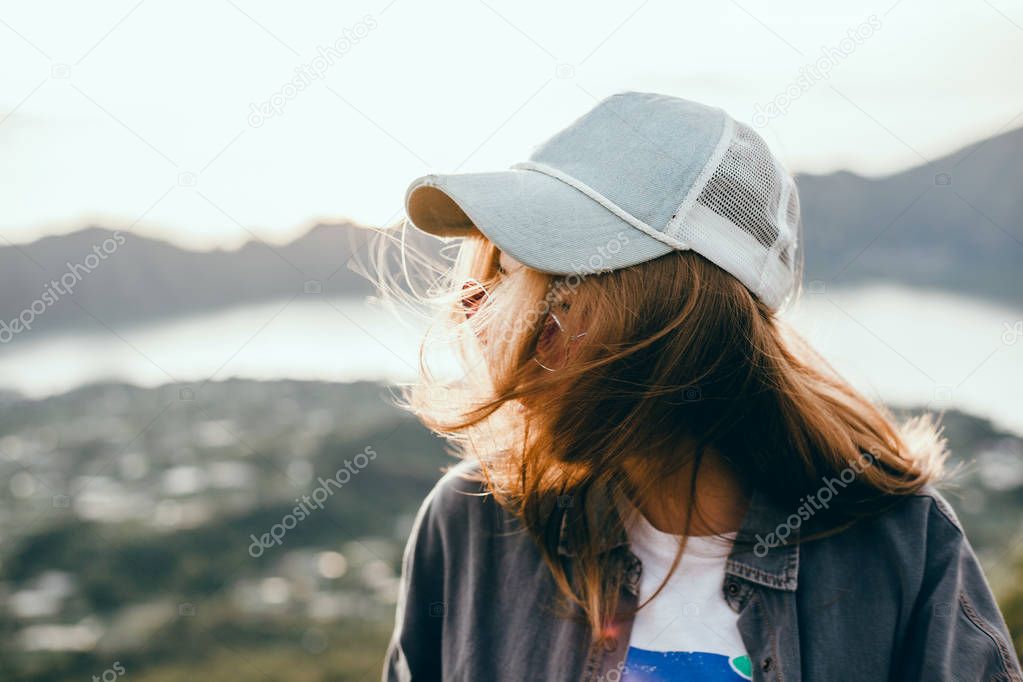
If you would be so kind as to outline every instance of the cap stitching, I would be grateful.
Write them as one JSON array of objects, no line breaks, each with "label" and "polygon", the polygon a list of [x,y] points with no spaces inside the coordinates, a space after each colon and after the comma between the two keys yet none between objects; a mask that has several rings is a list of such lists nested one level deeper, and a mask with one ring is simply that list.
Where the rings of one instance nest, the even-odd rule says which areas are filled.
[{"label": "cap stitching", "polygon": [[595,189],[578,179],[558,169],[542,163],[531,161],[513,164],[512,169],[538,172],[547,175],[572,187],[598,203],[616,216],[647,235],[678,250],[688,250],[692,247],[672,236],[657,230],[619,206]]},{"label": "cap stitching", "polygon": [[665,227],[665,232],[670,235],[674,235],[685,220],[714,173],[720,165],[733,139],[735,125],[731,117],[725,114],[722,134],[715,148],[701,172],[672,217]]}]

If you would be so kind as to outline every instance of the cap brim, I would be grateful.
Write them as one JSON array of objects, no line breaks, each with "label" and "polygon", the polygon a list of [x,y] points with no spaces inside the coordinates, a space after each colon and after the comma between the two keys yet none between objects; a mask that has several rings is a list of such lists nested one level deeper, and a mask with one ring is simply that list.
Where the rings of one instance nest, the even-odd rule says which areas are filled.
[{"label": "cap brim", "polygon": [[406,193],[405,207],[409,221],[419,230],[440,237],[464,237],[477,230],[516,260],[533,269],[556,275],[587,274],[623,268],[657,258],[671,252],[672,247],[645,234],[575,188],[543,173],[522,169],[497,172],[423,176],[412,182]]}]

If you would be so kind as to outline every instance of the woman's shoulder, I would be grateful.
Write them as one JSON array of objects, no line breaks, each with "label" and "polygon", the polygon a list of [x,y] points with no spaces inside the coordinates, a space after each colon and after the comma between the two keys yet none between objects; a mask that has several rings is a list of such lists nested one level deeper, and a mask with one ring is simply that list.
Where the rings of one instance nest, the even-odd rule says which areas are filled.
[{"label": "woman's shoulder", "polygon": [[423,502],[421,512],[428,514],[433,522],[453,531],[486,525],[493,522],[495,514],[500,515],[503,511],[489,492],[478,463],[470,460],[463,460],[449,468],[437,482]]},{"label": "woman's shoulder", "polygon": [[449,469],[438,481],[422,503],[413,530],[413,536],[419,536],[419,541],[443,547],[446,555],[479,551],[482,545],[511,541],[524,534],[516,531],[518,525],[513,515],[506,511],[489,491],[478,463],[470,460],[464,460]]},{"label": "woman's shoulder", "polygon": [[877,518],[876,523],[879,528],[889,535],[902,540],[915,548],[925,549],[928,542],[954,543],[967,542],[964,530],[952,505],[934,485],[928,484],[915,493],[904,496]]},{"label": "woman's shoulder", "polygon": [[427,498],[427,502],[439,509],[451,509],[475,506],[475,501],[466,498],[476,498],[476,501],[487,494],[486,484],[482,477],[481,467],[477,461],[465,459],[448,468],[434,486]]},{"label": "woman's shoulder", "polygon": [[928,484],[914,493],[888,498],[887,502],[879,502],[880,509],[853,524],[849,529],[832,536],[824,545],[870,543],[875,554],[893,553],[903,555],[907,559],[926,560],[928,545],[953,545],[967,542],[964,530],[951,504],[935,486]]},{"label": "woman's shoulder", "polygon": [[[952,505],[934,485],[926,485],[916,492],[890,499],[880,511],[856,522],[850,527],[821,541],[807,543],[802,560],[817,567],[832,565],[836,568],[836,575],[844,575],[847,580],[850,571],[873,575],[877,579],[885,575],[893,581],[891,587],[906,595],[912,595],[949,570],[954,570],[964,562],[971,563],[976,561],[972,548]],[[848,568],[839,570],[840,565]]]},{"label": "woman's shoulder", "polygon": [[[980,680],[982,667],[988,670],[983,679],[1018,679],[1018,667],[1008,631],[977,557],[951,504],[932,484],[901,500],[873,523],[863,540],[871,542],[860,555],[859,569],[872,576],[868,588],[860,593],[861,599],[868,600],[875,594],[885,595],[883,576],[887,575],[892,595],[903,599],[902,608],[906,649],[925,651],[956,660],[943,665],[946,670],[976,669]],[[930,649],[931,643],[956,641],[955,651]],[[941,659],[933,659],[927,665],[936,670],[942,667]],[[874,603],[874,618],[885,605]]]}]

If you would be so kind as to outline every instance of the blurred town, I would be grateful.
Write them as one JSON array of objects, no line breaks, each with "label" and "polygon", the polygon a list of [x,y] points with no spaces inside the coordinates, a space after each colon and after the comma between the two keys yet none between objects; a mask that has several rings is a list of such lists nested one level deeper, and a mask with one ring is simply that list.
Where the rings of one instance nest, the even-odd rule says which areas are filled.
[{"label": "blurred town", "polygon": [[[416,508],[448,458],[440,441],[393,405],[395,396],[384,385],[233,380],[197,386],[173,384],[150,390],[123,385],[95,385],[39,401],[9,400],[0,415],[0,508],[0,652],[5,680],[82,680],[122,665],[134,680],[208,679],[375,680],[392,623],[401,550]],[[1017,638],[1023,631],[1023,598],[1018,577],[1023,571],[1016,546],[1023,503],[1023,439],[996,431],[987,421],[952,411],[943,418],[953,451],[968,454],[949,492],[989,573]]]},{"label": "blurred town", "polygon": [[174,385],[149,390],[120,385],[97,385],[38,402],[5,404],[0,422],[0,526],[0,656],[5,680],[87,679],[121,664],[132,679],[224,679],[242,670],[246,679],[375,679],[392,622],[401,550],[416,508],[446,461],[440,442],[392,405],[393,395],[379,385],[228,381],[199,387]]}]

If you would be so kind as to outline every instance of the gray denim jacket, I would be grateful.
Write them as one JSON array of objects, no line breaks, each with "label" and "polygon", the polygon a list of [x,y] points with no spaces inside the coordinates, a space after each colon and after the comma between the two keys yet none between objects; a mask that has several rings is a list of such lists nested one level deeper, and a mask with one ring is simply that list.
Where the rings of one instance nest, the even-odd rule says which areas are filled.
[{"label": "gray denim jacket", "polygon": [[[799,523],[791,510],[780,509],[755,494],[739,536],[765,541],[759,545],[737,544],[727,562],[723,591],[727,603],[739,614],[738,627],[753,666],[753,679],[779,681],[1023,681],[1020,665],[1003,620],[973,552],[951,508],[934,490],[903,499],[887,512],[830,537],[796,544]],[[383,681],[461,680],[494,682],[530,680],[616,682],[621,678],[632,622],[621,623],[614,643],[606,648],[591,647],[588,625],[576,619],[557,616],[558,590],[533,541],[492,498],[481,494],[481,484],[463,477],[475,467],[463,463],[444,476],[423,504],[406,547],[395,629],[383,671]],[[636,605],[641,565],[622,537],[607,548],[620,554],[624,574],[623,607]],[[775,543],[781,527],[794,531],[787,542]]]}]

